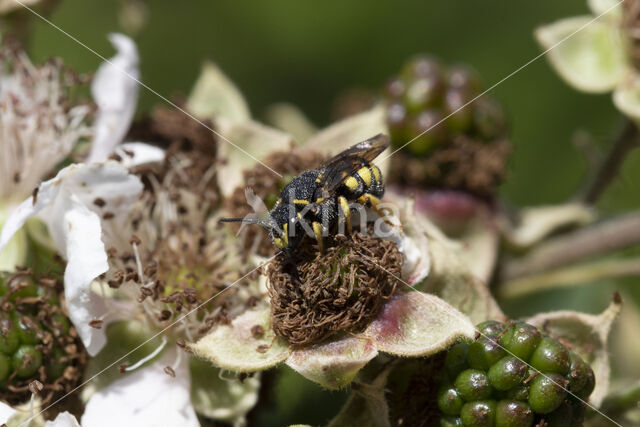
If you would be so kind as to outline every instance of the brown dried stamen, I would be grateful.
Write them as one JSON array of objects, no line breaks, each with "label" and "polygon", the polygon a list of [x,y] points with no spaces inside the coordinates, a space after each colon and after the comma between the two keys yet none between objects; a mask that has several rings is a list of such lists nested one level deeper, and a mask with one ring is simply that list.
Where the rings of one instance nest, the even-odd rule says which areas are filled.
[{"label": "brown dried stamen", "polygon": [[269,266],[266,273],[270,284],[272,326],[276,334],[285,338],[293,345],[302,345],[320,342],[339,331],[350,332],[361,330],[377,315],[383,304],[395,291],[402,267],[403,257],[395,243],[355,231],[352,236],[336,236],[332,246],[323,254],[315,251],[311,245],[305,245],[298,251],[290,255],[279,254]]},{"label": "brown dried stamen", "polygon": [[412,186],[463,190],[482,197],[490,197],[494,195],[506,172],[508,157],[511,151],[511,143],[504,138],[489,142],[480,141],[463,135],[458,135],[453,140],[442,146],[437,148],[426,158],[415,158],[399,152],[392,157],[392,161],[389,182]]},{"label": "brown dried stamen", "polygon": [[[315,169],[325,161],[327,157],[312,150],[303,150],[292,147],[291,151],[281,151],[272,153],[264,161],[272,171],[260,165],[243,172],[244,180],[243,185],[239,186],[225,201],[225,205],[230,217],[242,218],[249,214],[254,213],[246,198],[245,191],[248,187],[265,203],[268,209],[272,208],[280,194],[282,188],[294,178],[305,171]],[[244,242],[244,246],[248,253],[257,253],[263,256],[273,255],[276,251],[266,232],[256,227],[245,227],[241,236]],[[283,176],[274,175],[272,169]],[[232,225],[237,230],[241,225]]]}]

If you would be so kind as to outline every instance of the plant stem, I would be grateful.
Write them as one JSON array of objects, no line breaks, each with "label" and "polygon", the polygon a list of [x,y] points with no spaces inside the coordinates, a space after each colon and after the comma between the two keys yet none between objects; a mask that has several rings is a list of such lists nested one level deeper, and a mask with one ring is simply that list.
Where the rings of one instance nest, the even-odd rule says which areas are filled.
[{"label": "plant stem", "polygon": [[614,141],[612,146],[606,157],[605,157],[584,194],[583,201],[587,204],[595,204],[611,182],[617,176],[622,165],[629,151],[640,145],[640,135],[637,125],[626,118],[622,129]]},{"label": "plant stem", "polygon": [[521,297],[525,295],[547,289],[573,286],[579,284],[601,280],[636,276],[640,276],[640,258],[629,258],[595,262],[583,265],[573,266],[520,278],[500,285],[497,291],[498,298],[514,298]]},{"label": "plant stem", "polygon": [[552,238],[534,248],[524,256],[506,261],[501,274],[502,282],[506,282],[565,266],[584,259],[610,253],[640,243],[640,210],[632,213]]},{"label": "plant stem", "polygon": [[622,414],[628,410],[637,408],[640,404],[640,383],[637,383],[622,391],[608,396],[603,403],[602,410],[609,414]]}]

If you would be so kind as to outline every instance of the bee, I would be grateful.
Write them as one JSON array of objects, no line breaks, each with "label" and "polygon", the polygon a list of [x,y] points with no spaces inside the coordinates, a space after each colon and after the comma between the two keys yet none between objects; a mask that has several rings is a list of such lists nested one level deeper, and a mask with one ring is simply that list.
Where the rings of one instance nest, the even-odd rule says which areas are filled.
[{"label": "bee", "polygon": [[[320,251],[324,251],[323,238],[324,233],[333,230],[339,221],[343,221],[348,233],[352,232],[350,203],[356,202],[361,205],[373,208],[380,216],[384,216],[380,208],[381,199],[385,190],[383,177],[379,168],[370,162],[389,146],[389,138],[385,135],[380,134],[356,144],[330,159],[316,169],[303,172],[283,188],[276,203],[270,212],[267,221],[253,218],[223,218],[220,222],[238,222],[261,225],[267,229],[274,244],[280,250],[291,251],[298,246],[305,234],[311,234],[317,241]],[[307,220],[312,224],[309,228]]]}]

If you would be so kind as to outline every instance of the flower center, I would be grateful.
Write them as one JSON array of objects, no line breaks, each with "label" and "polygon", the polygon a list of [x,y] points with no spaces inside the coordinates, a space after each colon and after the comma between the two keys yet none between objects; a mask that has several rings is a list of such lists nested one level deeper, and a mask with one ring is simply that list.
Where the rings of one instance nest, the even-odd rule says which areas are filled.
[{"label": "flower center", "polygon": [[333,245],[323,254],[314,250],[311,245],[303,245],[300,251],[289,255],[279,254],[269,266],[266,273],[270,283],[271,311],[273,330],[294,345],[317,343],[340,331],[355,331],[365,328],[378,313],[384,301],[394,293],[401,273],[403,258],[395,243],[356,231],[352,236],[335,235]]}]

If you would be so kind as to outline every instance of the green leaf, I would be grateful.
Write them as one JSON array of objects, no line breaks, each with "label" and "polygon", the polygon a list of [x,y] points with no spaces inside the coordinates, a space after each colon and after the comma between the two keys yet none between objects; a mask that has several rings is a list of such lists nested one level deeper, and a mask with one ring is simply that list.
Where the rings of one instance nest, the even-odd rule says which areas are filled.
[{"label": "green leaf", "polygon": [[348,337],[334,341],[315,345],[293,351],[286,364],[308,379],[315,382],[328,389],[339,389],[348,385],[354,378],[360,369],[378,354],[373,341],[360,337]]},{"label": "green leaf", "polygon": [[[271,328],[270,311],[268,305],[258,308],[249,310],[234,319],[230,325],[220,325],[214,329],[194,344],[189,345],[196,355],[211,362],[216,366],[227,370],[239,372],[254,372],[264,370],[274,366],[286,360],[289,356],[288,343],[283,339],[276,336]],[[256,328],[263,331],[262,335],[256,334]]]},{"label": "green leaf", "polygon": [[219,368],[214,367],[208,362],[194,358],[190,358],[191,386],[191,401],[196,411],[209,418],[231,422],[242,421],[247,412],[252,409],[258,399],[258,393],[260,386],[260,379],[259,374],[240,380],[236,378],[224,378]]},{"label": "green leaf", "polygon": [[627,116],[637,124],[640,123],[640,77],[635,74],[629,74],[616,89],[613,95],[614,104],[621,112]]},{"label": "green leaf", "polygon": [[504,238],[508,245],[517,250],[524,250],[534,245],[553,233],[559,230],[574,226],[579,226],[588,224],[592,222],[596,219],[596,214],[592,208],[579,203],[566,203],[568,204],[543,206],[522,209],[519,213],[517,224],[512,224],[505,218],[501,219],[500,224]]},{"label": "green leaf", "polygon": [[624,76],[627,70],[627,63],[623,39],[618,27],[605,20],[593,21],[594,17],[588,15],[564,19],[549,25],[538,28],[535,32],[535,37],[543,49],[548,50],[547,56],[551,64],[561,77],[570,85],[580,91],[591,93],[602,93],[610,91],[616,87]]},{"label": "green leaf", "polygon": [[218,118],[223,118],[235,122],[243,122],[250,120],[250,114],[248,106],[242,94],[232,82],[220,69],[216,64],[210,61],[206,61],[186,103],[186,109],[198,117],[211,119]]},{"label": "green leaf", "polygon": [[476,330],[469,318],[441,299],[436,296],[415,291],[397,294],[386,302],[381,313],[369,326],[362,335],[373,340],[379,351],[401,356],[428,356],[446,349],[460,339],[465,338],[473,339]]},{"label": "green leaf", "polygon": [[581,356],[586,362],[590,364],[595,374],[596,382],[595,388],[589,399],[591,403],[598,407],[607,393],[609,388],[610,366],[607,344],[610,331],[614,321],[620,312],[621,308],[621,300],[617,295],[607,309],[599,315],[594,315],[571,311],[559,311],[539,314],[529,319],[528,322],[542,329],[553,337],[563,339],[571,345],[571,349]]}]

